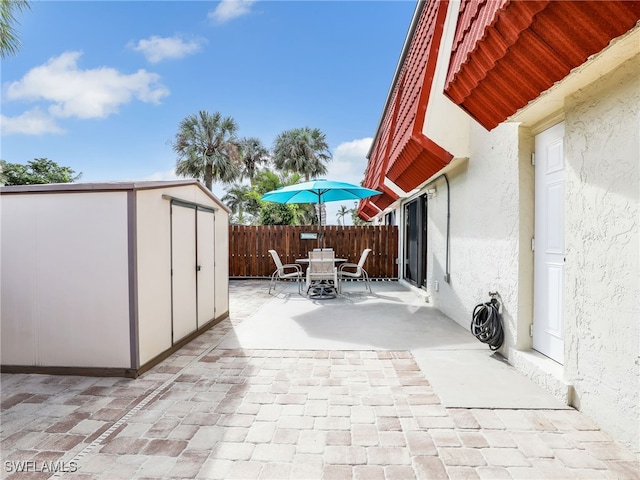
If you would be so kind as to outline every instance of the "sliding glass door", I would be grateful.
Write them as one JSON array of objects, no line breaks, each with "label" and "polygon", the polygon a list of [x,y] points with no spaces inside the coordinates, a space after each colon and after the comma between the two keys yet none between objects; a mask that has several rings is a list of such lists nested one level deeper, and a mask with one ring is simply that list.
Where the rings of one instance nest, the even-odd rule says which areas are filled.
[{"label": "sliding glass door", "polygon": [[404,217],[405,221],[404,279],[417,287],[426,287],[427,261],[427,200],[426,196],[422,196],[405,205]]}]

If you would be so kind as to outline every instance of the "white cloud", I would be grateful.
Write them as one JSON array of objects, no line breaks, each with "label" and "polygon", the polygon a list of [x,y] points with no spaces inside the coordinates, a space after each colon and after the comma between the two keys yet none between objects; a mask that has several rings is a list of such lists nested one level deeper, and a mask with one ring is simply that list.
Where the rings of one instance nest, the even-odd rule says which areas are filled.
[{"label": "white cloud", "polygon": [[358,184],[363,180],[367,162],[366,156],[370,148],[373,138],[363,138],[340,144],[333,150],[333,159],[328,165],[328,171],[327,178],[332,180],[343,181]]},{"label": "white cloud", "polygon": [[169,59],[179,59],[197,52],[201,49],[202,45],[205,41],[204,39],[196,39],[187,41],[177,36],[171,37],[167,37],[151,36],[150,38],[141,40],[136,44],[128,45],[135,51],[141,52],[150,63],[157,63]]},{"label": "white cloud", "polygon": [[255,3],[255,0],[222,0],[213,11],[209,11],[208,18],[217,23],[223,23],[246,14],[250,13],[252,5]]},{"label": "white cloud", "polygon": [[0,129],[3,135],[18,134],[36,135],[47,134],[61,134],[65,131],[57,125],[52,117],[43,112],[40,109],[36,108],[23,113],[16,117],[7,117],[0,114]]},{"label": "white cloud", "polygon": [[[372,138],[363,138],[340,144],[333,151],[333,159],[328,165],[328,171],[326,178],[330,180],[342,181],[359,185],[364,178],[364,174],[367,164],[367,160],[366,156],[369,150],[373,140]],[[330,202],[326,204],[327,224],[338,224],[337,212],[342,205],[350,209],[354,208],[354,201],[347,202]],[[350,215],[345,216],[345,223],[348,225],[352,224]]]},{"label": "white cloud", "polygon": [[113,68],[102,67],[88,70],[78,69],[77,62],[82,53],[78,52],[66,52],[61,55],[50,59],[46,64],[33,68],[21,80],[11,83],[6,90],[6,100],[50,101],[49,113],[55,117],[103,118],[115,113],[121,105],[129,103],[135,98],[146,103],[159,103],[161,99],[169,94],[169,90],[161,84],[159,75],[141,69],[133,74],[124,74]]}]

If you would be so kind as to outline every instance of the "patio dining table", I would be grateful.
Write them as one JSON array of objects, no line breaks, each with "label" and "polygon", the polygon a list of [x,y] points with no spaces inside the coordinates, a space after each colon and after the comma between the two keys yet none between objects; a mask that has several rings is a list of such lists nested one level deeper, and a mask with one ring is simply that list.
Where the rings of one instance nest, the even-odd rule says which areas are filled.
[{"label": "patio dining table", "polygon": [[[312,280],[308,296],[314,299],[320,299],[335,298],[337,295],[338,289],[332,280]],[[300,258],[295,260],[296,263],[309,266],[309,258]],[[336,265],[347,262],[347,258],[333,258],[334,265]]]}]

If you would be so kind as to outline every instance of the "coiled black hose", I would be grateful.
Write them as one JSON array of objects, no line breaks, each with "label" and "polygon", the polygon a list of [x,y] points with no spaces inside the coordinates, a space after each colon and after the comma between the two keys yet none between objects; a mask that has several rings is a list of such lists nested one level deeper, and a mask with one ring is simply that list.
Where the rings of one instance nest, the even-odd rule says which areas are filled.
[{"label": "coiled black hose", "polygon": [[501,315],[499,311],[499,303],[494,297],[488,302],[479,304],[474,308],[472,318],[470,330],[475,337],[482,342],[488,344],[491,350],[494,351],[500,348],[504,340],[504,333]]}]

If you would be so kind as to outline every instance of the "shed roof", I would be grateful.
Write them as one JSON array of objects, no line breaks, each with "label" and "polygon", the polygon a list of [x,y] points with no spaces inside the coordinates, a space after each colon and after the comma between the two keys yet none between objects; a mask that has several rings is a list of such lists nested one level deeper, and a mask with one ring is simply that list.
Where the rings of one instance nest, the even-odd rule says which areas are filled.
[{"label": "shed roof", "polygon": [[230,214],[230,209],[215,195],[197,180],[193,179],[186,179],[186,180],[152,181],[112,182],[80,183],[60,183],[28,185],[4,186],[0,187],[0,195],[22,194],[57,193],[90,193],[110,191],[129,191],[158,189],[171,187],[194,186],[199,188],[218,205]]}]

